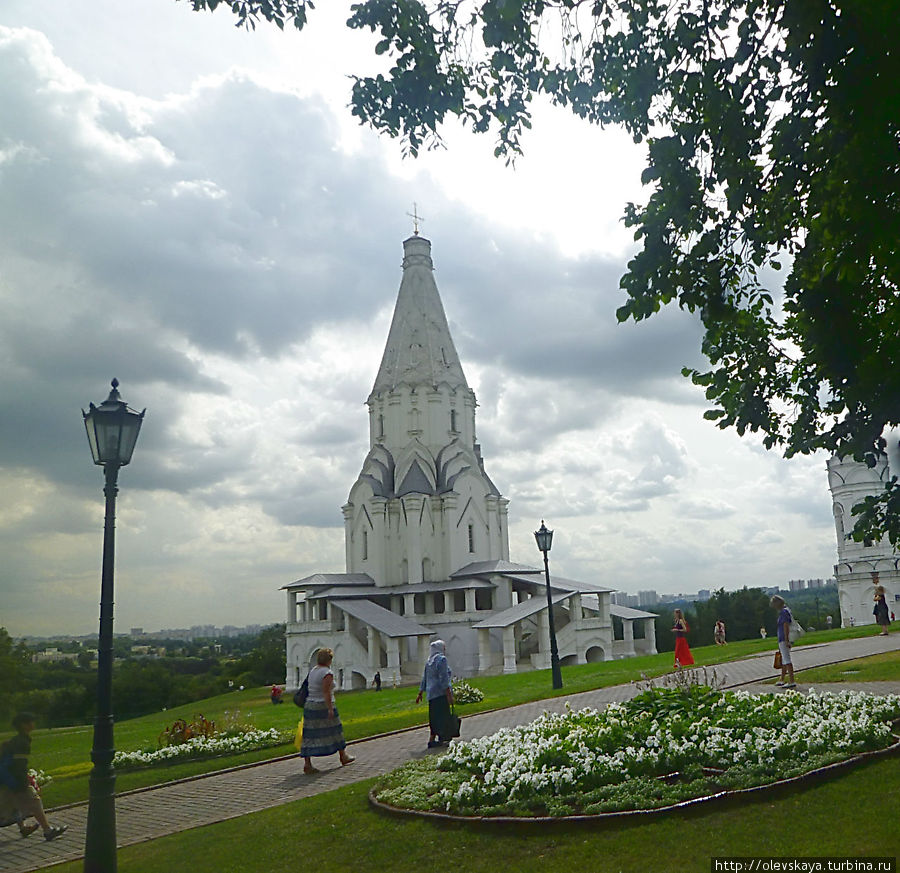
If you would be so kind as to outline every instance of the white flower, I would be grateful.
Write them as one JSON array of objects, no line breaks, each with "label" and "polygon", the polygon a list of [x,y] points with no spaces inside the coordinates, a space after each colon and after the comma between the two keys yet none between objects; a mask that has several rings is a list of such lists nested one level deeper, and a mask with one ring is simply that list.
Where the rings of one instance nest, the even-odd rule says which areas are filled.
[{"label": "white flower", "polygon": [[287,740],[275,727],[267,730],[252,730],[233,736],[195,737],[183,743],[166,747],[153,751],[116,752],[113,763],[117,767],[136,766],[144,766],[181,759],[188,759],[226,753],[239,753],[279,745]]}]

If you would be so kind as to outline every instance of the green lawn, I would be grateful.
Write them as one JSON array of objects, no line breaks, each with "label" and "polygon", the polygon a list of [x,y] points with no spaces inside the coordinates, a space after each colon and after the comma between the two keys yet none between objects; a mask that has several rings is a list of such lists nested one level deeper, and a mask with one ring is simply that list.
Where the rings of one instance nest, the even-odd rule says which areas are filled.
[{"label": "green lawn", "polygon": [[900,681],[900,652],[895,651],[864,658],[797,672],[797,677],[803,684],[814,683],[849,682]]},{"label": "green lawn", "polygon": [[[417,873],[437,869],[463,870],[467,873],[494,873],[503,869],[531,873],[708,873],[716,856],[896,856],[897,843],[893,825],[900,815],[900,757],[895,756],[865,765],[836,778],[787,795],[764,795],[756,802],[659,817],[640,823],[570,828],[544,827],[520,830],[437,824],[415,819],[395,818],[376,813],[366,803],[371,780],[244,817],[121,849],[118,854],[119,873],[163,873],[184,868],[194,873],[250,873],[299,869],[364,873]],[[75,873],[83,868],[81,861],[53,867],[54,873]]]},{"label": "green lawn", "polygon": [[[484,702],[465,706],[462,712],[469,714],[624,683],[645,676],[657,676],[672,670],[672,652],[649,656],[562,668],[564,689],[553,691],[548,670],[480,678],[468,680],[486,694]],[[191,718],[195,712],[221,724],[228,712],[240,711],[241,719],[260,728],[276,727],[287,731],[296,728],[299,712],[289,700],[278,706],[270,704],[267,687],[236,691],[160,713],[120,722],[115,727],[116,749],[133,750],[154,746],[159,733],[177,717]],[[87,799],[92,726],[34,731],[31,764],[48,772],[55,779],[44,791],[45,804],[50,807]],[[414,704],[416,688],[385,688],[380,694],[370,690],[337,694],[337,701],[348,741],[381,733],[424,724],[427,720],[427,707]],[[118,773],[116,790],[120,792],[295,752],[291,743],[277,747],[239,755]],[[693,649],[697,665],[709,666],[776,649],[774,640],[737,641],[724,647],[710,646]],[[872,628],[846,628],[807,634],[800,645],[872,634]]]}]

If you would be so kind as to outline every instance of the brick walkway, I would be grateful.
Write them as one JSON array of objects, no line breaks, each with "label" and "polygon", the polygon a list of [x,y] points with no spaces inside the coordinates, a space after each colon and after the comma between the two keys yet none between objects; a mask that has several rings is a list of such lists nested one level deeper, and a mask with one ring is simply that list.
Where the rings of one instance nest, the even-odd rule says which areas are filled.
[{"label": "brick walkway", "polygon": [[[321,764],[322,772],[310,778],[302,775],[302,760],[294,756],[121,795],[116,800],[118,845],[124,846],[276,806],[388,772],[408,760],[430,754],[425,750],[426,731],[418,728],[351,744],[357,762],[341,768],[334,757]],[[69,825],[68,834],[49,844],[37,833],[27,839],[20,838],[15,827],[0,830],[0,872],[24,873],[66,860],[82,858],[88,804],[83,803],[51,813],[52,823]],[[464,736],[468,739],[491,734],[505,726],[527,723],[546,710],[562,711],[568,703],[574,708],[604,706],[610,702],[628,699],[635,694],[636,688],[630,684],[570,695],[465,717]],[[900,649],[900,632],[886,637],[877,636],[801,647],[795,652],[796,667],[807,668]],[[714,667],[727,687],[742,687],[754,692],[774,692],[776,688],[758,683],[773,677],[771,651],[764,654]],[[900,682],[883,683],[859,683],[828,687],[852,687],[880,694],[900,692]]]}]

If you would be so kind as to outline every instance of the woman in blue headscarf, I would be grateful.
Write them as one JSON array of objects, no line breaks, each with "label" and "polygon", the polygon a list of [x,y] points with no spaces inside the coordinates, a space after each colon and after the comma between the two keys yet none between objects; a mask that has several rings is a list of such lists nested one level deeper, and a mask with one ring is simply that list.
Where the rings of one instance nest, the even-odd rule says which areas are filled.
[{"label": "woman in blue headscarf", "polygon": [[441,746],[450,739],[450,706],[453,701],[451,685],[451,670],[445,654],[445,644],[441,639],[430,643],[430,654],[426,663],[416,703],[421,702],[424,693],[428,699],[430,736],[428,748]]}]

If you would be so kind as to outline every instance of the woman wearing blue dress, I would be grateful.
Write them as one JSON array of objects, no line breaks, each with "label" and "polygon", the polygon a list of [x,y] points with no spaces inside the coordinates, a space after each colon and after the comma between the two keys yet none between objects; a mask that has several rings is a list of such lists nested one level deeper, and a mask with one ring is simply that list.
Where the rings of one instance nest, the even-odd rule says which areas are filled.
[{"label": "woman wearing blue dress", "polygon": [[427,748],[434,748],[442,745],[449,740],[452,729],[450,723],[450,706],[453,701],[451,685],[452,677],[451,670],[445,654],[445,644],[441,639],[430,643],[430,654],[424,670],[416,703],[422,702],[423,694],[428,698],[430,737]]}]

